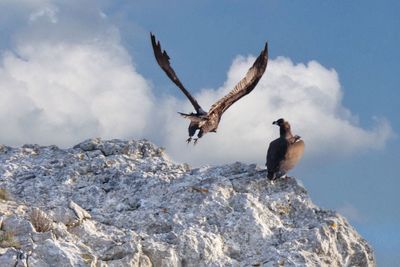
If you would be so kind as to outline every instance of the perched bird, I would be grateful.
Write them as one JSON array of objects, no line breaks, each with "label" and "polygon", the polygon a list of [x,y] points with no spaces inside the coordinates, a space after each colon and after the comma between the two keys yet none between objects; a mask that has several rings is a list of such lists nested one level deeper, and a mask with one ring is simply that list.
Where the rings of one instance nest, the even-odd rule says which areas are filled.
[{"label": "perched bird", "polygon": [[290,123],[281,118],[272,123],[280,127],[280,137],[271,142],[268,149],[267,154],[266,160],[267,172],[268,172],[267,176],[270,180],[274,180],[283,176],[291,169],[296,165],[301,158],[303,154],[305,145],[303,140],[300,140],[300,136],[292,134],[291,130]]},{"label": "perched bird", "polygon": [[155,57],[159,65],[171,80],[176,84],[189,100],[195,109],[195,113],[188,114],[179,112],[182,116],[189,119],[190,123],[188,128],[189,136],[186,142],[190,143],[194,134],[199,130],[196,138],[194,138],[194,144],[205,134],[209,132],[216,132],[219,123],[222,115],[229,107],[241,98],[249,93],[253,90],[264,73],[268,62],[268,47],[267,43],[256,60],[253,65],[248,71],[246,75],[229,93],[212,105],[208,112],[205,112],[201,107],[196,100],[183,85],[178,78],[169,61],[169,57],[166,51],[161,49],[160,41],[156,41],[155,37],[151,32],[150,35]]}]

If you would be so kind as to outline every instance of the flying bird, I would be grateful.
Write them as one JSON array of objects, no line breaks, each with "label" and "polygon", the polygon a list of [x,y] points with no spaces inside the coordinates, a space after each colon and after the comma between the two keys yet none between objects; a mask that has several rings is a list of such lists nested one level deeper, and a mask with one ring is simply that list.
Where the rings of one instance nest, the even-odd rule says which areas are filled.
[{"label": "flying bird", "polygon": [[233,104],[241,98],[251,92],[255,87],[264,73],[268,62],[268,44],[266,43],[264,48],[259,55],[252,66],[248,71],[245,77],[227,94],[212,105],[208,112],[205,112],[194,97],[189,92],[183,85],[172,68],[169,61],[170,58],[165,50],[163,51],[159,42],[152,33],[150,33],[152,45],[155,57],[159,65],[169,78],[174,82],[190,101],[196,111],[188,114],[187,113],[177,112],[185,118],[189,119],[190,123],[188,128],[189,138],[186,140],[189,144],[198,129],[197,138],[194,138],[194,144],[205,134],[209,132],[216,132],[219,123],[224,112]]},{"label": "flying bird", "polygon": [[281,118],[272,123],[280,127],[280,137],[271,142],[268,149],[267,154],[266,160],[267,172],[267,176],[270,180],[274,180],[283,176],[296,165],[301,158],[303,154],[305,145],[303,141],[300,136],[292,134],[291,129],[289,122]]}]

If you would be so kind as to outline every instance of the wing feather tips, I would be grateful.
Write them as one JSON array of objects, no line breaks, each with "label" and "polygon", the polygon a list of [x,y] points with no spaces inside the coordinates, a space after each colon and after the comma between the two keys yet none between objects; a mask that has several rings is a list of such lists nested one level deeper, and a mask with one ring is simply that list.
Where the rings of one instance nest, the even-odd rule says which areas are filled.
[{"label": "wing feather tips", "polygon": [[161,50],[161,46],[159,40],[158,43],[154,34],[150,33],[152,46],[153,47],[153,51],[156,59],[159,64],[160,62],[160,55],[162,54]]},{"label": "wing feather tips", "polygon": [[264,58],[267,57],[268,57],[268,42],[266,42],[264,48],[261,52],[261,56],[262,54]]},{"label": "wing feather tips", "polygon": [[153,48],[154,53],[156,56],[156,51],[159,50],[160,50],[160,44],[158,41],[158,45],[154,34],[150,32],[151,41]]},{"label": "wing feather tips", "polygon": [[164,49],[163,53],[163,57],[169,62],[170,58],[166,51]]},{"label": "wing feather tips", "polygon": [[265,44],[264,51],[263,49],[264,54],[268,55],[268,42],[266,42]]},{"label": "wing feather tips", "polygon": [[160,42],[161,41],[156,40],[156,38],[154,34],[150,33],[153,50],[155,57],[158,63],[163,66],[165,64],[169,65],[169,62],[170,58],[166,51],[162,49]]},{"label": "wing feather tips", "polygon": [[262,74],[264,72],[267,65],[268,59],[268,42],[266,42],[265,45],[264,49],[262,50],[260,54],[256,60],[252,66],[262,70]]}]

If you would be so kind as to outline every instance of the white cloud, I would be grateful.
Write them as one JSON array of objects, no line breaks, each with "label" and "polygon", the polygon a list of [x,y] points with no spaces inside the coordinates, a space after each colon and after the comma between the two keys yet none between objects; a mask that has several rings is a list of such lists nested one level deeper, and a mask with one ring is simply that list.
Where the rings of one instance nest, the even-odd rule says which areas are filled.
[{"label": "white cloud", "polygon": [[142,136],[153,103],[150,89],[146,80],[135,72],[126,52],[112,49],[96,44],[68,44],[62,43],[50,45],[43,43],[22,46],[17,49],[18,54],[8,53],[3,56],[0,72],[0,91],[2,96],[0,100],[0,122],[8,130],[2,130],[0,134],[1,141],[8,140],[12,144],[19,144],[29,142],[49,144],[70,145],[81,139],[96,136],[129,138]]},{"label": "white cloud", "polygon": [[[1,142],[11,145],[19,145],[25,143],[56,144],[63,146],[71,145],[83,139],[98,136],[106,138],[142,138],[153,104],[151,90],[147,81],[135,71],[129,55],[119,42],[118,30],[107,24],[91,25],[84,24],[75,35],[71,25],[68,12],[60,8],[61,19],[39,20],[34,10],[47,10],[48,4],[41,6],[36,6],[30,14],[31,22],[18,37],[16,47],[3,53],[0,59],[0,121],[2,128],[0,135]],[[102,19],[98,12],[92,12],[93,20]]]},{"label": "white cloud", "polygon": [[[270,61],[265,74],[253,92],[240,100],[227,111],[222,118],[217,134],[210,133],[204,136],[195,148],[186,146],[183,142],[187,134],[186,129],[188,122],[182,122],[181,118],[174,119],[167,126],[169,137],[166,141],[173,157],[183,160],[204,163],[228,162],[237,160],[264,163],[265,154],[269,142],[276,138],[279,133],[278,128],[271,122],[282,117],[291,122],[293,132],[301,136],[305,140],[307,157],[314,157],[347,154],[365,149],[376,148],[382,148],[392,133],[391,127],[385,119],[377,120],[372,129],[364,129],[357,124],[357,120],[341,103],[342,93],[337,73],[324,67],[314,60],[306,64],[295,64],[289,59],[281,57]],[[238,57],[233,63],[229,71],[227,80],[223,86],[216,91],[206,90],[197,95],[199,102],[208,106],[228,92],[244,75],[255,59],[254,57]],[[192,109],[186,101],[181,103],[178,109],[186,112]]]},{"label": "white cloud", "polygon": [[[263,163],[268,143],[278,136],[278,129],[270,123],[282,116],[291,122],[294,133],[301,135],[306,143],[306,156],[311,157],[347,154],[366,149],[382,148],[392,133],[389,123],[384,120],[377,121],[371,129],[365,129],[357,124],[357,118],[341,104],[342,92],[337,73],[322,66],[313,60],[307,64],[293,64],[287,57],[270,60],[266,73],[254,91],[231,107],[223,116],[217,134],[210,133],[204,136],[195,147],[186,145],[188,120],[178,117],[177,111],[191,112],[193,108],[186,99],[170,97],[159,99],[153,98],[151,86],[134,68],[129,55],[120,42],[118,30],[108,23],[106,18],[92,1],[84,8],[79,8],[76,1],[55,4],[50,1],[37,1],[21,18],[29,21],[17,35],[16,46],[2,54],[0,58],[0,123],[2,127],[0,142],[10,145],[20,145],[24,143],[56,144],[63,146],[70,146],[90,137],[117,138],[148,138],[165,147],[174,159],[195,164],[211,164],[236,161],[242,161]],[[255,57],[238,57],[231,66],[225,84],[216,90],[203,90],[196,95],[199,101],[205,109],[229,91],[243,77]]]},{"label": "white cloud", "polygon": [[5,20],[9,23],[13,21],[17,24],[11,23],[15,26],[24,22],[24,21],[28,22],[29,20],[34,19],[41,15],[50,14],[55,15],[54,11],[57,11],[52,4],[50,0],[0,0],[0,11],[1,19]]},{"label": "white cloud", "polygon": [[50,6],[45,6],[45,7],[38,10],[30,14],[29,19],[31,22],[36,20],[42,17],[46,17],[47,18],[53,23],[57,23],[58,19],[57,17],[58,9],[58,8]]}]

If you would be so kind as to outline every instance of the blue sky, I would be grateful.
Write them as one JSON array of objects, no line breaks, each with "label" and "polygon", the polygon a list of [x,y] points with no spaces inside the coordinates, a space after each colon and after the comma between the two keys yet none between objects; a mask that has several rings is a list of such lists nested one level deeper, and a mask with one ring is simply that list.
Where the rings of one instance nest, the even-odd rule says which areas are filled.
[{"label": "blue sky", "polygon": [[[15,145],[32,142],[70,146],[86,138],[101,136],[105,138],[147,138],[166,148],[176,161],[189,161],[193,166],[238,161],[263,163],[267,143],[278,134],[271,121],[280,117],[289,118],[295,132],[304,138],[307,146],[304,159],[291,174],[302,180],[315,202],[322,207],[335,209],[342,213],[374,247],[380,267],[399,265],[400,234],[398,230],[400,217],[397,167],[400,158],[399,88],[398,62],[400,42],[399,1],[202,1],[98,1],[2,0],[0,4],[0,66],[1,122],[4,127],[0,136],[0,143]],[[217,135],[207,134],[195,148],[185,146],[187,122],[177,116],[176,111],[191,112],[191,106],[157,66],[149,42],[149,31],[154,32],[171,57],[172,63],[181,80],[206,107],[225,93],[238,81],[268,39],[271,59],[264,77],[253,93],[225,113]],[[238,121],[250,129],[244,132],[235,128]],[[210,145],[217,148],[211,157],[207,152]]]}]

